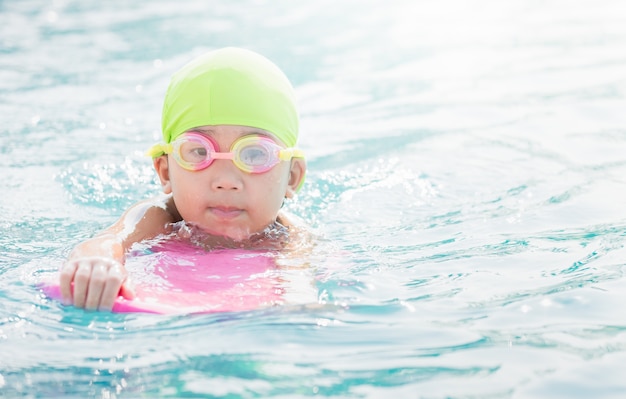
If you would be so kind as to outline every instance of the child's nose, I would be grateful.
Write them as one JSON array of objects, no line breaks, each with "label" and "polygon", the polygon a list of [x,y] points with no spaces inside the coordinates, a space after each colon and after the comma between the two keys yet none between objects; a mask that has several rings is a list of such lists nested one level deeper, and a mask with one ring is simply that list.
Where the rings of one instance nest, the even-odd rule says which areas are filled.
[{"label": "child's nose", "polygon": [[242,173],[231,160],[216,159],[208,168],[212,173],[211,188],[218,190],[241,190],[243,183],[241,176]]}]

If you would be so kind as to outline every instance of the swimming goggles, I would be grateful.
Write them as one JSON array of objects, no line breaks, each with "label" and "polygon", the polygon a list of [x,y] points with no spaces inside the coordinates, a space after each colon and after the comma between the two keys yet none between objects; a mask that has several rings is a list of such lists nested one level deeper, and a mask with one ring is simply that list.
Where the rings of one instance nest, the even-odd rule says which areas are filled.
[{"label": "swimming goggles", "polygon": [[218,145],[212,138],[200,133],[191,131],[184,133],[171,143],[158,143],[149,149],[147,155],[154,157],[164,154],[171,154],[180,166],[191,171],[197,171],[207,168],[217,159],[224,159],[231,160],[241,170],[248,173],[265,173],[282,161],[287,161],[295,157],[304,157],[303,151],[295,148],[282,148],[269,137],[255,134],[241,137],[232,144],[229,152],[218,152]]}]

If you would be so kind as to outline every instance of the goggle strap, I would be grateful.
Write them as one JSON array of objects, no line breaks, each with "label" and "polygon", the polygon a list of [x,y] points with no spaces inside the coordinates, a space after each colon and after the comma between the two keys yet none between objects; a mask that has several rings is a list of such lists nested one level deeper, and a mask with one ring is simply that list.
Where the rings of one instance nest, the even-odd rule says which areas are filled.
[{"label": "goggle strap", "polygon": [[152,146],[146,151],[146,156],[149,156],[153,158],[157,158],[158,157],[172,152],[172,145],[168,143],[157,143]]},{"label": "goggle strap", "polygon": [[296,158],[300,158],[304,157],[304,152],[296,148],[286,148],[288,149],[283,149],[279,151],[279,159],[282,161],[286,161],[290,160],[295,157]]}]

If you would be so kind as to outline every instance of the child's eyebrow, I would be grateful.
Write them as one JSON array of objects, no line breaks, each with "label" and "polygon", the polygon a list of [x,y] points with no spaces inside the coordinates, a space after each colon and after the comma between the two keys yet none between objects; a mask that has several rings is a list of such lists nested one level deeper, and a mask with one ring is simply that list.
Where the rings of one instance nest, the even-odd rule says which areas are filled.
[{"label": "child's eyebrow", "polygon": [[189,132],[198,132],[206,134],[214,133],[214,130],[205,128],[201,128],[197,127],[199,128],[193,128],[186,130]]}]

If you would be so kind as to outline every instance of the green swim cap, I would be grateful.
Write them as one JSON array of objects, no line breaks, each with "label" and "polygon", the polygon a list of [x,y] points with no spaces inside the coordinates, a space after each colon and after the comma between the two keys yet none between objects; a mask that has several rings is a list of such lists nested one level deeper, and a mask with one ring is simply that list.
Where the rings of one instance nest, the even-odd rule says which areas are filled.
[{"label": "green swim cap", "polygon": [[[206,53],[187,64],[173,75],[165,97],[162,115],[162,128],[163,140],[168,143],[187,130],[195,127],[207,125],[240,125],[263,129],[273,134],[288,147],[295,147],[298,138],[299,122],[293,87],[282,71],[273,63],[266,58],[254,52],[238,48],[229,47]],[[154,153],[153,156],[163,155]]]}]

